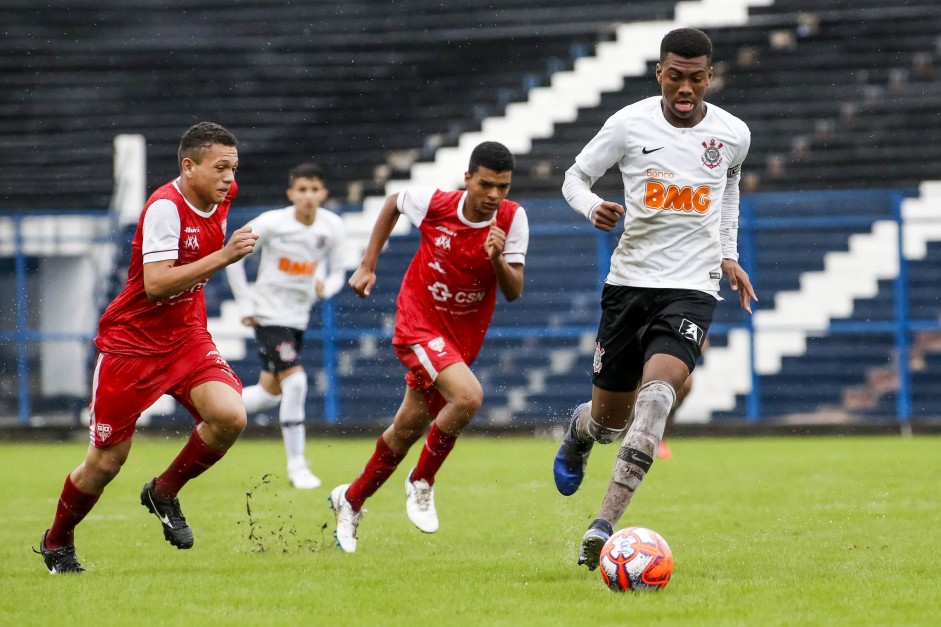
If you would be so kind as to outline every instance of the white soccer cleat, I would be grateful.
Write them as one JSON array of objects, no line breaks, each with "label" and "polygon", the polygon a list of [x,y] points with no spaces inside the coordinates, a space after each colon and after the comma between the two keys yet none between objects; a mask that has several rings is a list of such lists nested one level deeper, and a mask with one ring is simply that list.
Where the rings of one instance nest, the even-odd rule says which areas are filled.
[{"label": "white soccer cleat", "polygon": [[362,511],[355,512],[346,498],[346,491],[350,484],[343,484],[333,489],[330,494],[329,500],[336,519],[336,529],[334,533],[337,546],[346,553],[354,553],[357,545],[357,530],[359,522],[362,517]]},{"label": "white soccer cleat", "polygon": [[292,462],[288,464],[288,476],[289,480],[294,487],[298,489],[314,489],[320,487],[322,483],[320,479],[310,471],[305,459],[298,462]]},{"label": "white soccer cleat", "polygon": [[409,518],[418,529],[426,533],[433,533],[437,531],[439,524],[434,501],[434,486],[429,484],[426,480],[420,480],[413,483],[411,479],[411,472],[405,482],[406,494],[406,509]]}]

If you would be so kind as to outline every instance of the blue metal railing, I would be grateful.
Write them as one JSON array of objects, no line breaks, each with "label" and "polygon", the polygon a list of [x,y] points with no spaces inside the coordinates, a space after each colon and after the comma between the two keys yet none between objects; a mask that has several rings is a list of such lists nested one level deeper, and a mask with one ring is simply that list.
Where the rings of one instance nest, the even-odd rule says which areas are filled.
[{"label": "blue metal railing", "polygon": [[[753,195],[742,199],[739,239],[742,263],[763,298],[758,308],[772,305],[761,293],[761,265],[757,262],[759,249],[757,243],[759,235],[771,231],[869,227],[875,218],[848,215],[794,218],[779,218],[760,215],[759,209],[764,203],[803,202],[825,206],[838,202],[871,201],[876,194],[882,196],[892,210],[880,219],[893,219],[898,225],[899,273],[893,284],[894,318],[890,320],[862,321],[833,321],[826,330],[829,335],[848,334],[889,333],[894,335],[896,363],[899,377],[896,405],[897,419],[905,424],[912,419],[912,377],[908,366],[911,334],[916,331],[939,330],[941,325],[937,319],[910,319],[908,305],[908,266],[902,246],[903,228],[902,201],[910,192],[867,190],[863,192]],[[22,221],[37,214],[12,216],[13,230],[15,310],[13,329],[0,329],[0,342],[15,347],[15,373],[0,372],[1,377],[16,377],[18,421],[29,425],[31,414],[29,345],[36,343],[55,341],[73,341],[92,342],[93,336],[29,329],[28,274],[28,245],[31,240],[24,235]],[[341,324],[335,302],[328,301],[322,304],[321,328],[306,331],[305,340],[322,343],[327,392],[325,398],[325,417],[328,422],[339,422],[342,415],[340,381],[337,363],[338,343],[368,337],[388,339],[392,332],[378,328],[355,328]],[[714,323],[710,331],[712,336],[722,336],[737,328],[747,329],[750,337],[751,389],[745,400],[745,417],[750,423],[762,420],[763,399],[761,377],[754,367],[756,360],[752,318],[745,315],[740,322]],[[504,339],[579,337],[596,332],[594,326],[564,325],[556,327],[530,326],[492,327],[487,338]],[[612,235],[595,230],[595,247],[585,262],[595,265],[596,290],[603,284],[613,243]],[[533,225],[532,238],[563,235],[575,228],[570,224],[538,224],[539,208],[559,208],[563,201],[538,201],[527,203]],[[235,215],[255,215],[244,210]],[[114,243],[110,236],[101,242]]]}]

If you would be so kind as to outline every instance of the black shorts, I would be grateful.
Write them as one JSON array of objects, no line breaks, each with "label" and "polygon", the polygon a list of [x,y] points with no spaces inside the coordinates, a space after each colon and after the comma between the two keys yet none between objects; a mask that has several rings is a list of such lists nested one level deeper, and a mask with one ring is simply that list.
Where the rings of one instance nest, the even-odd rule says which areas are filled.
[{"label": "black shorts", "polygon": [[260,326],[255,328],[255,335],[258,346],[258,353],[263,365],[263,370],[276,374],[295,366],[299,365],[299,356],[303,341],[303,331],[294,328],[274,326]]},{"label": "black shorts", "polygon": [[601,298],[602,314],[596,339],[593,367],[593,384],[601,389],[616,392],[627,392],[635,390],[641,379],[644,365],[653,354],[669,354],[683,361],[692,373],[698,359],[717,304],[716,298],[706,293],[694,290],[627,287],[605,284]]}]

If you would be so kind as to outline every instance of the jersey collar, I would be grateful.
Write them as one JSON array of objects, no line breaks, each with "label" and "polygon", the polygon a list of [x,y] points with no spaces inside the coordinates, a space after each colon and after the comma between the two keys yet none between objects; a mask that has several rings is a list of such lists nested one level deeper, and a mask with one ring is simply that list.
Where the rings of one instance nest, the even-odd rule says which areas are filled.
[{"label": "jersey collar", "polygon": [[476,222],[472,222],[466,218],[463,212],[463,209],[468,192],[464,191],[457,206],[457,216],[462,223],[473,228],[483,228],[490,225],[490,221]]},{"label": "jersey collar", "polygon": [[215,203],[208,212],[203,211],[197,208],[188,201],[182,192],[179,186],[179,177],[173,181],[173,185],[180,194],[186,204],[198,215],[205,218],[211,217],[219,206]]}]

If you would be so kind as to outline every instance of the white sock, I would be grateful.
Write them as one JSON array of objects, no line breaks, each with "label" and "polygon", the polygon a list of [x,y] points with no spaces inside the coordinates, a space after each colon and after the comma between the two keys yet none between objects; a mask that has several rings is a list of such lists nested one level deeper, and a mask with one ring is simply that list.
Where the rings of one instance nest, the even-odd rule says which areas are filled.
[{"label": "white sock", "polygon": [[247,413],[252,414],[260,412],[277,406],[282,397],[279,395],[273,395],[269,393],[259,384],[255,384],[244,388],[242,394],[243,400]]},{"label": "white sock", "polygon": [[618,453],[607,490],[598,517],[616,526],[630,502],[634,494],[646,475],[652,463],[664,431],[666,420],[675,401],[675,391],[669,383],[656,380],[643,384],[637,396],[634,408],[634,419]]},{"label": "white sock", "polygon": [[279,417],[288,463],[299,463],[304,460],[306,433],[304,422],[306,417],[305,405],[308,387],[306,372],[301,371],[291,375],[281,381],[282,395]]}]

